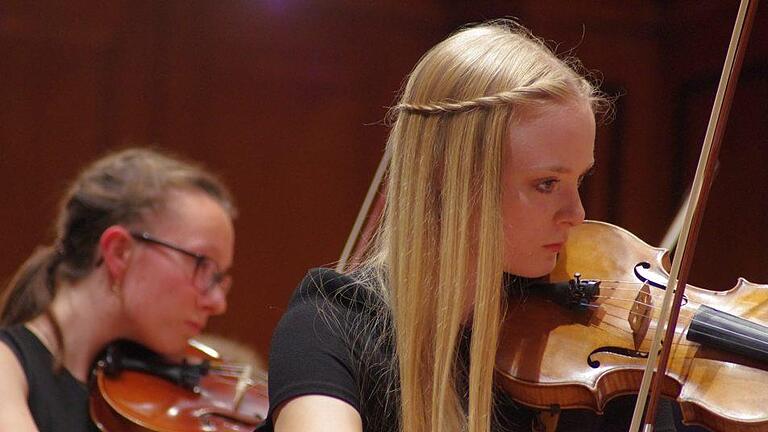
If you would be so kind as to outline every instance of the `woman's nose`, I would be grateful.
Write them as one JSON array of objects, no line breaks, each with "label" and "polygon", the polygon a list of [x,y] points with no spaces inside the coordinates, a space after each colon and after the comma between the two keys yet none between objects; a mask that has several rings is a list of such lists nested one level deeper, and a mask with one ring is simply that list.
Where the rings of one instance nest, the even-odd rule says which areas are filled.
[{"label": "woman's nose", "polygon": [[220,315],[226,312],[227,308],[227,294],[217,286],[207,293],[201,294],[198,300],[198,305],[203,308],[206,309],[211,316]]},{"label": "woman's nose", "polygon": [[582,223],[585,218],[585,211],[578,189],[575,189],[569,196],[566,202],[560,212],[560,216],[558,222],[566,224],[570,226],[576,226]]}]

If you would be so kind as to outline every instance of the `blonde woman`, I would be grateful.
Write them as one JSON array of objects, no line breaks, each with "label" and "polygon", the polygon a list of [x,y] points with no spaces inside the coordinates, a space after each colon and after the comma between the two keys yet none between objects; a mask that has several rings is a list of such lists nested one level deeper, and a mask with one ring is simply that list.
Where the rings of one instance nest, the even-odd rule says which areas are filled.
[{"label": "blonde woman", "polygon": [[183,353],[189,339],[202,331],[209,317],[225,312],[230,279],[228,271],[233,259],[234,233],[232,222],[234,211],[229,193],[217,179],[199,167],[151,150],[130,148],[95,161],[83,171],[63,198],[56,227],[56,238],[52,245],[39,248],[22,266],[4,292],[0,306],[0,430],[20,432],[77,432],[98,430],[89,418],[87,381],[91,364],[98,352],[114,339],[127,339],[138,342],[167,357],[175,358]]},{"label": "blonde woman", "polygon": [[326,268],[310,271],[297,290],[274,335],[270,360],[270,415],[262,430],[285,431],[392,431],[419,432],[531,430],[533,414],[498,396],[494,384],[494,361],[505,302],[504,273],[521,280],[548,275],[571,228],[584,220],[579,185],[594,165],[595,115],[605,103],[590,83],[517,24],[497,21],[460,30],[425,53],[412,72],[399,102],[392,110],[395,119],[387,144],[392,155],[388,171],[385,215],[372,253],[366,263],[342,275]]}]

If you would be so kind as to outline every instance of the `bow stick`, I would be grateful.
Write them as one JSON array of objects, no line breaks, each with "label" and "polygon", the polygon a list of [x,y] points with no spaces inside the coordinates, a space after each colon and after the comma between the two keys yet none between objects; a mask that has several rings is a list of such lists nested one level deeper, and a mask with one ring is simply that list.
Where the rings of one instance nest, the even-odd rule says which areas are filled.
[{"label": "bow stick", "polygon": [[[630,431],[641,431],[640,419],[647,403],[642,432],[652,432],[662,381],[670,354],[685,287],[687,283],[689,272],[706,202],[711,188],[717,158],[743,60],[757,5],[757,0],[742,0],[738,12],[704,141],[692,188],[691,198],[688,204],[679,247],[675,255],[667,289],[665,294],[647,364],[645,369],[633,415]],[[653,365],[657,363],[657,355],[660,351],[658,365],[655,374]]]}]

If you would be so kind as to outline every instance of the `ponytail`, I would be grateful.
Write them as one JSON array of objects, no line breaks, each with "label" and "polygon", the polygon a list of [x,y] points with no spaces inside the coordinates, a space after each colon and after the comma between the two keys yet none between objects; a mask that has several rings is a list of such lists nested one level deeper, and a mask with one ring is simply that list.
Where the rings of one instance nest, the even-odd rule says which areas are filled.
[{"label": "ponytail", "polygon": [[63,258],[62,254],[55,248],[51,246],[37,248],[33,253],[22,265],[8,284],[0,301],[0,328],[28,321],[45,312],[54,296],[55,285],[54,281],[56,269]]}]

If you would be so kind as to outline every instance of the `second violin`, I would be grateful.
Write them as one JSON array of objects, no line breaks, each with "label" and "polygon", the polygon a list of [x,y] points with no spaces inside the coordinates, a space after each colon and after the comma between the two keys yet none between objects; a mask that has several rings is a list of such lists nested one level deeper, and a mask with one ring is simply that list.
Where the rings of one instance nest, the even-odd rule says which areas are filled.
[{"label": "second violin", "polygon": [[222,360],[216,351],[195,341],[191,341],[187,360],[180,364],[167,363],[150,351],[134,344],[124,342],[109,346],[93,373],[90,409],[92,418],[101,430],[112,432],[135,431],[139,432],[224,431],[252,431],[266,416],[268,405],[266,390],[266,378],[253,378],[254,373],[249,366],[229,363]]}]

